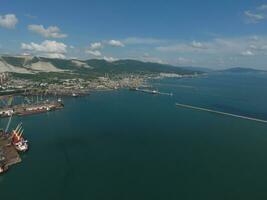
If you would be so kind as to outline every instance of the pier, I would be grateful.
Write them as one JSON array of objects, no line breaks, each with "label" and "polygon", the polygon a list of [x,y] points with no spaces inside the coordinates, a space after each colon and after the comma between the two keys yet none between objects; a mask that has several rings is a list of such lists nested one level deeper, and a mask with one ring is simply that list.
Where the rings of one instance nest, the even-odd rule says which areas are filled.
[{"label": "pier", "polygon": [[59,100],[57,101],[45,101],[36,103],[28,104],[22,104],[11,106],[7,106],[3,108],[0,108],[0,118],[9,117],[12,115],[17,116],[31,115],[34,114],[43,113],[58,110],[64,108],[64,104],[60,101]]},{"label": "pier", "polygon": [[240,118],[241,119],[253,121],[263,123],[267,123],[267,120],[264,120],[256,118],[244,116],[230,113],[224,112],[219,111],[205,108],[194,106],[189,105],[185,104],[177,103],[176,104],[177,107],[181,107],[194,110],[202,111],[216,114],[221,115],[228,116],[236,118]]},{"label": "pier", "polygon": [[4,170],[7,170],[10,166],[21,162],[21,158],[20,158],[19,154],[15,148],[11,143],[11,139],[10,136],[5,134],[6,133],[1,132],[0,135],[0,168]]},{"label": "pier", "polygon": [[171,93],[161,92],[157,90],[145,89],[136,88],[132,89],[132,88],[129,90],[137,91],[150,94],[159,95],[173,96],[173,93]]}]

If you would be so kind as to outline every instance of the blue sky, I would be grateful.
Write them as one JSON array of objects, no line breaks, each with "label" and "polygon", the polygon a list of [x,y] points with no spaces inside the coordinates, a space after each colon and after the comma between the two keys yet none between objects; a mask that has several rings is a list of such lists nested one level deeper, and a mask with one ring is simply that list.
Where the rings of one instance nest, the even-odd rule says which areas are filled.
[{"label": "blue sky", "polygon": [[215,68],[224,68],[240,66],[267,69],[267,1],[226,0],[222,1],[206,0],[201,1],[197,0],[159,0],[155,1],[149,0],[78,0],[74,1],[52,0],[41,1],[33,0],[1,0],[0,7],[0,54],[22,55],[20,54],[64,58],[76,58],[85,59],[94,58],[105,59],[110,61],[129,58],[162,63],[168,63],[180,66],[197,66]]}]

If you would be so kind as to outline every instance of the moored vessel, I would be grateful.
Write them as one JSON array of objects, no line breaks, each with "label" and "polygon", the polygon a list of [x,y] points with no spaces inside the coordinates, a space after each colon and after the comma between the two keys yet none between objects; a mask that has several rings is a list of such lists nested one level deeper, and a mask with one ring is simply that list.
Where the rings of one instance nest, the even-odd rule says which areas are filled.
[{"label": "moored vessel", "polygon": [[13,130],[11,134],[12,139],[12,143],[16,149],[17,151],[22,152],[26,152],[28,149],[28,141],[24,139],[22,135],[24,130],[22,129],[22,125],[21,123],[16,127],[17,128]]}]

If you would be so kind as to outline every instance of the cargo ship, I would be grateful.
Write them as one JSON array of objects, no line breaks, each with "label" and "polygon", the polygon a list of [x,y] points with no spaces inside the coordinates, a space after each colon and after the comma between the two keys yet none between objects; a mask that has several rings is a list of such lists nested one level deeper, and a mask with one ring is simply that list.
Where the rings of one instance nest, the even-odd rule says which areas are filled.
[{"label": "cargo ship", "polygon": [[5,131],[1,129],[0,132],[0,174],[1,174],[7,171],[11,165],[17,164],[17,163],[21,162],[20,153],[26,152],[29,148],[28,141],[24,139],[23,134],[22,123],[18,124],[16,128],[9,133],[8,128],[10,124],[12,116],[9,119],[8,124]]},{"label": "cargo ship", "polygon": [[0,110],[0,116],[1,118],[10,117],[14,112],[15,111],[11,108],[5,108],[7,109]]},{"label": "cargo ship", "polygon": [[18,152],[26,152],[28,149],[28,141],[24,139],[22,135],[24,130],[22,128],[22,123],[20,123],[11,133],[12,143],[14,147],[15,147]]},{"label": "cargo ship", "polygon": [[16,109],[15,110],[15,114],[19,116],[23,116],[36,114],[48,112],[56,110],[61,109],[65,106],[64,105],[61,100],[57,100],[59,101],[51,102],[44,102],[32,105],[30,105],[19,107]]},{"label": "cargo ship", "polygon": [[161,93],[157,90],[143,89],[138,89],[136,90],[144,93],[147,93],[157,95],[155,94],[159,94]]}]

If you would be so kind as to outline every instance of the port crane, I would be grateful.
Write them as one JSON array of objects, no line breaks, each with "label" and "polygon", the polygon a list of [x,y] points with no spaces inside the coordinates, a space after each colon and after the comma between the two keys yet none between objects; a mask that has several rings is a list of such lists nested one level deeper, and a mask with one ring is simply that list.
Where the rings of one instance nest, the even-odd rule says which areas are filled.
[{"label": "port crane", "polygon": [[[8,133],[8,130],[10,126],[12,120],[13,114],[13,112],[11,112],[9,117],[7,125],[5,131],[5,133]],[[11,106],[13,101],[13,97],[11,97],[8,101],[8,106]],[[21,122],[20,124],[22,124]]]},{"label": "port crane", "polygon": [[4,97],[0,97],[0,99],[2,103],[4,106],[5,107],[10,107],[11,106],[13,101],[13,97],[11,96],[2,96]]}]

